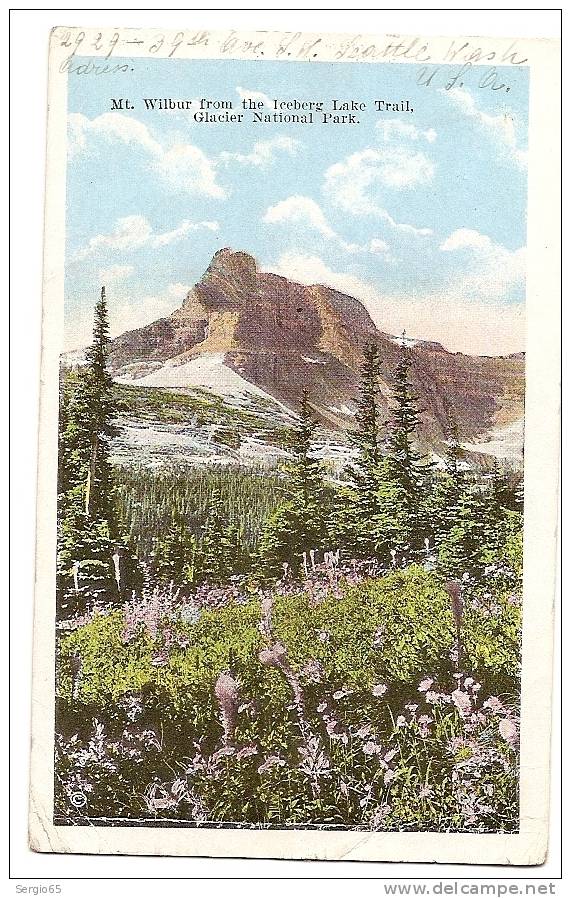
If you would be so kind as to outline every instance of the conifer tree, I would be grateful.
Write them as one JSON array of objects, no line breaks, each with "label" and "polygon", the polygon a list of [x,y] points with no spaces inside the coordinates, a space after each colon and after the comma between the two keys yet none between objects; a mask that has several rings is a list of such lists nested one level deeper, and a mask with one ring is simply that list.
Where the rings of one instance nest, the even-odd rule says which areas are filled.
[{"label": "conifer tree", "polygon": [[288,498],[282,502],[270,516],[260,539],[259,553],[262,572],[278,576],[284,562],[294,566],[299,566],[303,552],[321,548],[325,538],[325,520],[326,516],[324,486],[320,462],[313,456],[312,447],[316,424],[312,418],[307,391],[304,390],[301,397],[299,422],[292,431],[290,444],[293,460],[287,468],[288,478],[287,486]]},{"label": "conifer tree", "polygon": [[360,370],[361,380],[355,420],[356,427],[350,434],[350,440],[356,451],[356,458],[348,468],[347,474],[351,485],[336,497],[333,514],[333,529],[342,545],[357,557],[374,558],[378,550],[379,482],[379,466],[381,458],[381,451],[379,430],[380,416],[378,405],[379,383],[379,350],[373,342],[364,348],[364,360]]},{"label": "conifer tree", "polygon": [[395,373],[395,385],[393,389],[391,417],[387,423],[388,431],[385,456],[380,473],[379,494],[380,513],[379,526],[393,543],[393,548],[397,550],[409,547],[414,551],[420,549],[429,531],[429,524],[425,498],[427,479],[433,467],[432,462],[426,461],[415,446],[415,440],[420,421],[417,399],[412,390],[409,377],[411,362],[410,352],[403,335],[399,360]]},{"label": "conifer tree", "polygon": [[71,386],[64,381],[60,411],[58,489],[58,520],[59,528],[58,569],[60,585],[68,584],[73,566],[82,568],[83,580],[88,579],[89,572],[96,579],[105,579],[109,573],[113,541],[117,536],[110,455],[110,441],[115,432],[113,421],[116,411],[111,378],[107,370],[107,358],[109,342],[109,330],[105,290],[103,287],[94,312],[93,342],[86,354],[86,363],[71,380],[76,382]]},{"label": "conifer tree", "polygon": [[443,540],[447,537],[455,523],[460,503],[468,487],[466,471],[463,462],[465,453],[458,435],[458,428],[455,422],[449,424],[444,461],[444,469],[433,472],[429,490],[427,494],[427,506],[430,517],[432,534],[438,547]]}]

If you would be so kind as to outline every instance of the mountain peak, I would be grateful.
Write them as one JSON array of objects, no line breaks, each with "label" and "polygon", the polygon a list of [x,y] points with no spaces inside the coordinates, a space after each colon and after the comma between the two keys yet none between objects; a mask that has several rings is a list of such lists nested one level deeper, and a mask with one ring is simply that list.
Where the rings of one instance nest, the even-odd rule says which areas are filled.
[{"label": "mountain peak", "polygon": [[[331,428],[350,426],[359,389],[359,372],[365,346],[373,341],[379,347],[381,361],[380,412],[383,419],[390,415],[390,395],[403,339],[379,332],[362,302],[333,288],[320,285],[307,286],[269,272],[260,271],[253,255],[224,246],[216,252],[201,279],[188,293],[181,308],[165,318],[114,339],[110,349],[110,367],[115,376],[140,385],[189,386],[205,375],[203,366],[219,365],[210,381],[236,376],[294,410],[298,408],[301,389],[308,389],[314,413]],[[450,354],[440,344],[406,338],[411,354],[411,380],[424,412],[421,433],[424,445],[442,448],[451,419],[457,423],[460,435],[474,443],[474,437],[505,427],[522,416],[524,359],[519,358],[489,359]]]}]

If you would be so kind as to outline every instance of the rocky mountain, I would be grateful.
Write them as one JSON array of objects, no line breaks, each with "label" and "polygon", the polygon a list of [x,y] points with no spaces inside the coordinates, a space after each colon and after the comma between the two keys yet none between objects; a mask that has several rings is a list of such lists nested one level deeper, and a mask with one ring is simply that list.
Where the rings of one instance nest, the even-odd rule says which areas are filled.
[{"label": "rocky mountain", "polygon": [[[402,339],[379,331],[359,300],[322,285],[304,286],[274,274],[259,271],[254,259],[246,253],[223,249],[216,253],[202,279],[189,291],[181,307],[168,317],[115,338],[111,343],[110,366],[115,379],[126,384],[182,390],[201,387],[221,395],[270,397],[283,408],[296,410],[302,388],[308,389],[314,412],[323,425],[332,430],[345,430],[353,421],[363,347],[372,340],[379,346],[381,362],[381,405],[388,416],[390,393]],[[504,457],[517,464],[522,450],[525,360],[522,353],[505,357],[478,357],[448,352],[438,343],[405,339],[410,346],[411,376],[422,410],[421,440],[438,455],[442,448],[450,422],[455,420],[461,438],[474,455]]]}]

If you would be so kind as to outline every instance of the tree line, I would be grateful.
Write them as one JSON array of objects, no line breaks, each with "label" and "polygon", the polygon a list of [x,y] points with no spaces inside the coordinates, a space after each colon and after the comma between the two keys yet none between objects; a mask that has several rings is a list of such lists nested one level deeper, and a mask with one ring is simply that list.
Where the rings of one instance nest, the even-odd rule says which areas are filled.
[{"label": "tree line", "polygon": [[190,588],[204,582],[219,586],[240,575],[266,580],[280,578],[288,571],[295,576],[310,553],[320,559],[325,551],[338,552],[342,558],[377,562],[383,567],[428,559],[447,576],[467,576],[480,581],[507,549],[521,537],[523,496],[521,482],[497,468],[484,475],[468,468],[454,422],[450,420],[445,459],[439,468],[419,450],[420,409],[410,381],[411,353],[403,338],[394,378],[388,421],[382,421],[379,400],[380,364],[379,349],[373,342],[364,349],[354,430],[349,434],[354,453],[340,483],[332,483],[313,451],[316,422],[307,390],[302,392],[298,419],[289,436],[290,460],[282,473],[283,496],[263,525],[257,546],[249,545],[236,521],[232,522],[217,486],[210,491],[208,512],[197,533],[184,519],[170,520],[147,558],[136,559],[119,518],[110,452],[119,410],[107,366],[109,327],[104,287],[94,312],[93,342],[72,391],[60,391],[58,478],[58,595],[67,597],[67,608],[72,608],[81,583],[108,594],[139,586],[144,576]]}]

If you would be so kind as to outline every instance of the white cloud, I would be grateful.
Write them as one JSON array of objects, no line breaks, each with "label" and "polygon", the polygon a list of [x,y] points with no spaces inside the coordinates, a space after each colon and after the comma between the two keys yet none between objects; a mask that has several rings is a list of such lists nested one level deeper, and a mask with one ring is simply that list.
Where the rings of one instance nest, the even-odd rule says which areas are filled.
[{"label": "white cloud", "polygon": [[361,248],[356,244],[347,242],[336,233],[327,221],[321,207],[311,198],[299,195],[294,195],[268,208],[262,220],[266,223],[274,224],[283,223],[291,224],[303,233],[304,229],[313,230],[326,239],[332,241],[347,252],[357,252]]},{"label": "white cloud", "polygon": [[68,116],[69,138],[68,150],[72,156],[80,151],[89,149],[89,142],[92,137],[100,136],[108,140],[119,140],[127,144],[137,144],[143,148],[152,155],[160,156],[162,152],[161,144],[152,138],[146,126],[138,120],[124,114],[115,112],[108,112],[91,119],[80,113],[72,113]]},{"label": "white cloud", "polygon": [[219,230],[219,224],[215,221],[204,221],[195,223],[189,220],[183,220],[179,226],[173,230],[156,235],[152,240],[152,247],[158,247],[172,243],[184,238],[188,234],[194,231],[206,229],[215,232]]},{"label": "white cloud", "polygon": [[203,230],[217,231],[219,227],[218,222],[214,221],[193,222],[189,220],[183,220],[178,227],[170,231],[156,234],[147,219],[139,214],[121,218],[117,220],[110,234],[102,234],[92,237],[85,246],[76,253],[73,260],[80,261],[101,251],[113,250],[126,252],[137,249],[145,245],[157,248],[172,243],[185,237],[192,231]]},{"label": "white cloud", "polygon": [[133,266],[127,265],[114,265],[107,268],[101,269],[98,274],[98,278],[101,284],[107,285],[125,280],[132,274],[134,270]]},{"label": "white cloud", "polygon": [[285,224],[293,226],[300,235],[304,237],[304,230],[312,230],[333,243],[339,248],[348,253],[369,252],[377,254],[388,253],[389,248],[385,241],[379,238],[374,238],[364,245],[346,241],[331,227],[318,203],[306,196],[294,195],[268,208],[262,220],[266,223],[273,224]]},{"label": "white cloud", "polygon": [[177,190],[221,199],[227,197],[227,192],[216,180],[216,162],[208,157],[200,148],[188,143],[179,143],[167,148],[153,138],[145,124],[130,116],[116,112],[108,112],[91,119],[81,114],[70,114],[69,119],[69,140],[68,149],[71,158],[85,151],[89,151],[92,142],[96,137],[137,145],[146,155],[151,169],[157,171],[165,183]]},{"label": "white cloud", "polygon": [[261,103],[268,108],[273,109],[273,105],[269,96],[262,92],[249,90],[238,86],[236,90],[241,100],[245,99],[248,100],[250,99]]},{"label": "white cloud", "polygon": [[457,287],[465,299],[480,301],[502,300],[514,287],[524,287],[526,271],[526,251],[524,246],[512,251],[500,244],[494,243],[490,237],[471,229],[458,229],[448,236],[439,247],[442,252],[460,255],[460,264],[456,278]]},{"label": "white cloud", "polygon": [[376,129],[380,145],[371,146],[355,152],[329,167],[325,172],[323,190],[331,203],[354,215],[369,215],[379,218],[391,227],[406,234],[426,236],[432,233],[431,229],[417,227],[412,224],[397,222],[386,208],[382,197],[385,192],[403,190],[423,186],[431,182],[434,176],[435,164],[418,146],[419,142],[433,143],[437,136],[435,129],[420,130],[414,124],[397,118],[377,121]]},{"label": "white cloud", "polygon": [[194,194],[200,194],[221,199],[227,197],[227,191],[216,182],[216,162],[208,158],[202,150],[191,144],[179,143],[162,153],[155,161],[154,167],[168,184],[176,190],[182,190]]},{"label": "white cloud", "polygon": [[371,148],[356,152],[328,168],[325,173],[324,191],[330,202],[355,215],[371,215],[379,218],[394,228],[411,234],[422,235],[430,234],[432,230],[425,228],[418,228],[413,225],[397,222],[384,207],[379,204],[374,196],[375,188],[401,189],[429,183],[434,175],[434,164],[420,151],[413,152],[404,147],[389,147],[378,150]]},{"label": "white cloud", "polygon": [[245,154],[229,152],[225,151],[220,154],[220,158],[226,162],[230,162],[235,161],[241,164],[264,168],[272,164],[275,160],[278,152],[282,151],[290,155],[295,155],[303,143],[285,135],[280,135],[267,141],[259,141],[254,144],[250,153]]},{"label": "white cloud", "polygon": [[460,286],[452,283],[444,290],[431,293],[401,296],[383,292],[372,284],[353,275],[332,270],[318,256],[291,254],[283,254],[275,264],[267,267],[268,270],[303,284],[323,284],[358,298],[367,309],[380,330],[393,334],[400,334],[404,328],[410,337],[441,342],[447,349],[471,354],[500,355],[520,351],[524,348],[525,332],[525,316],[523,305],[503,305],[497,302],[469,301],[464,299]]},{"label": "white cloud", "polygon": [[103,249],[126,251],[136,249],[148,242],[152,233],[151,225],[144,216],[133,215],[121,218],[117,220],[110,234],[99,234],[91,238],[86,246],[75,254],[74,258],[77,262]]},{"label": "white cloud", "polygon": [[527,165],[527,151],[518,146],[514,116],[508,113],[495,115],[491,115],[479,109],[473,96],[464,88],[453,88],[448,91],[444,90],[440,91],[450,99],[463,114],[472,119],[486,132],[494,139],[505,154],[509,158],[521,169],[525,169]]}]

